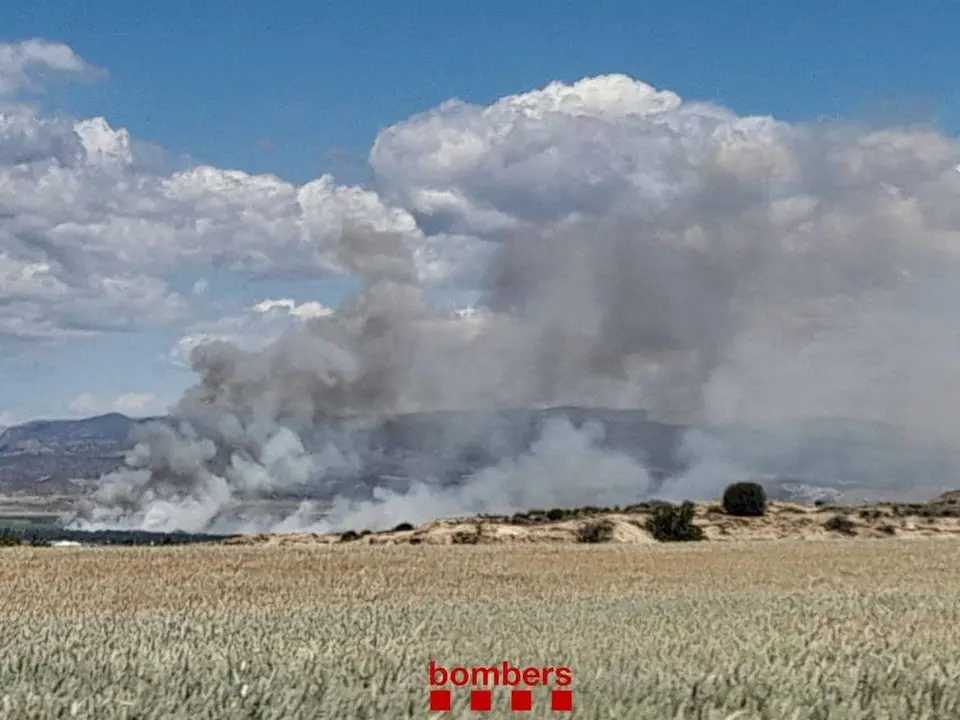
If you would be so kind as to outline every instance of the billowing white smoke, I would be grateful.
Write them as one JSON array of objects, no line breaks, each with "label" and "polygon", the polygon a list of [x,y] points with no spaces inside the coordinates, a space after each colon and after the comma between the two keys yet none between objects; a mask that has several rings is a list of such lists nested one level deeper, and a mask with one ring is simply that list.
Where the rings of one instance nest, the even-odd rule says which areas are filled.
[{"label": "billowing white smoke", "polygon": [[[173,412],[191,427],[186,432],[158,431],[137,448],[130,468],[108,478],[88,517],[91,522],[195,530],[215,528],[234,499],[321,484],[341,469],[364,464],[361,451],[343,436],[305,450],[308,437],[343,416],[378,417],[435,409],[568,405],[645,408],[657,419],[701,423],[784,423],[820,417],[893,422],[959,446],[954,417],[960,402],[960,330],[953,308],[960,306],[960,171],[960,143],[929,128],[867,129],[832,123],[791,125],[691,102],[618,75],[504,99],[487,108],[452,102],[382,132],[370,155],[380,194],[416,217],[426,240],[415,248],[398,235],[358,226],[344,230],[340,265],[365,279],[365,288],[331,315],[307,319],[263,349],[247,352],[229,343],[202,344],[192,356],[200,380]],[[324,521],[311,520],[306,506],[290,517],[262,521],[276,528],[382,525],[451,514],[506,511],[541,505],[623,503],[654,491],[640,462],[601,448],[593,431],[550,425],[525,456],[507,458],[450,489],[426,473],[408,488],[378,490],[373,500],[358,500],[342,489]],[[672,487],[688,497],[715,492],[727,481],[759,465],[690,436],[691,470]],[[466,320],[439,308],[424,272],[425,258],[445,265],[444,276],[465,284],[480,279],[481,313]],[[474,264],[482,257],[493,258],[482,274]]]},{"label": "billowing white smoke", "polygon": [[[629,498],[642,497],[650,491],[651,481],[645,468],[628,455],[604,449],[599,445],[604,433],[599,426],[589,424],[579,430],[566,420],[554,420],[545,424],[541,437],[533,443],[528,453],[477,472],[459,486],[443,488],[423,482],[416,482],[403,493],[377,487],[372,500],[354,501],[342,496],[337,498],[321,522],[313,525],[313,529],[332,530],[343,528],[388,528],[401,522],[420,523],[440,517],[452,517],[470,514],[509,514],[519,509],[550,507],[612,506]],[[297,524],[288,522],[279,529],[297,529]]]}]

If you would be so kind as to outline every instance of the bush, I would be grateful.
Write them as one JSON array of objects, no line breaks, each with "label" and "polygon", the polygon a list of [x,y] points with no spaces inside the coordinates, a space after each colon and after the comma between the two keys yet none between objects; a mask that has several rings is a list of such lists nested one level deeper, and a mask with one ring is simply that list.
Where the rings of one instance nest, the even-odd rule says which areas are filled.
[{"label": "bush", "polygon": [[347,530],[341,534],[340,538],[340,542],[350,542],[358,540],[362,537],[360,534],[356,532],[351,530]]},{"label": "bush", "polygon": [[856,525],[851,519],[844,515],[836,514],[823,525],[829,531],[835,532],[846,535],[856,535]]},{"label": "bush", "polygon": [[414,526],[411,524],[406,522],[402,522],[392,528],[391,532],[411,531],[414,530]]},{"label": "bush", "polygon": [[577,529],[576,534],[577,542],[586,543],[599,543],[608,542],[612,539],[614,530],[614,523],[609,520],[588,521],[582,525]]},{"label": "bush", "polygon": [[30,546],[37,547],[50,547],[51,544],[50,540],[42,536],[38,532],[33,532],[26,541]]},{"label": "bush", "polygon": [[453,533],[451,537],[452,544],[458,544],[475,545],[480,543],[483,532],[482,525],[478,524],[474,526],[473,531],[459,530]]},{"label": "bush", "polygon": [[765,512],[767,500],[765,491],[762,485],[752,482],[734,483],[727,487],[722,498],[722,505],[725,513],[732,516],[747,517],[763,516]]},{"label": "bush", "polygon": [[9,547],[18,546],[22,544],[21,538],[6,528],[5,529],[0,532],[0,547]]},{"label": "bush", "polygon": [[663,505],[655,507],[647,521],[646,527],[656,540],[663,542],[694,541],[700,541],[705,539],[704,530],[693,523],[695,512],[695,507],[692,502],[686,501],[681,506]]},{"label": "bush", "polygon": [[954,504],[932,503],[920,507],[915,513],[921,517],[930,518],[937,518],[960,517],[960,508]]}]

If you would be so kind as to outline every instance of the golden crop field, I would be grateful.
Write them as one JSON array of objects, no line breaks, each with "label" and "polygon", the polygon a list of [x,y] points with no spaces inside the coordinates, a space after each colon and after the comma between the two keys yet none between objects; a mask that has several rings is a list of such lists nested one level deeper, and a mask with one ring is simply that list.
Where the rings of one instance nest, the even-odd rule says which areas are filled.
[{"label": "golden crop field", "polygon": [[[0,551],[0,716],[9,720],[59,718],[115,719],[284,718],[427,718],[428,661],[446,665],[566,665],[573,669],[574,713],[549,713],[542,689],[535,691],[533,717],[677,719],[960,718],[960,542],[891,539],[654,545],[577,545],[329,547],[222,546],[121,549],[14,548]],[[449,717],[484,717],[468,711],[468,692],[459,690]],[[492,717],[512,717],[504,690],[495,690]]]}]

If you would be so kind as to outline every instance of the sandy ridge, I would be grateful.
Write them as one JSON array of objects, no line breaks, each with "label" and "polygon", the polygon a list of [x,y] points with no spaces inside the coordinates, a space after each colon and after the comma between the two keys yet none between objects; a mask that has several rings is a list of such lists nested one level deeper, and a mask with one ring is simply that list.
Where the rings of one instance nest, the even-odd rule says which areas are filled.
[{"label": "sandy ridge", "polygon": [[[621,509],[584,508],[572,510],[537,511],[507,516],[483,516],[437,520],[417,527],[401,526],[391,531],[373,532],[259,534],[229,538],[225,544],[313,545],[418,545],[545,543],[578,543],[583,527],[600,522],[608,523],[612,530],[608,542],[632,544],[657,543],[646,528],[646,521],[653,506],[647,502]],[[789,539],[814,540],[864,538],[960,537],[960,491],[953,491],[925,503],[902,504],[888,503],[857,506],[816,506],[784,502],[770,502],[765,516],[752,518],[733,517],[724,513],[719,502],[697,503],[695,524],[703,528],[708,541],[753,541]],[[553,519],[562,514],[574,516]]]}]

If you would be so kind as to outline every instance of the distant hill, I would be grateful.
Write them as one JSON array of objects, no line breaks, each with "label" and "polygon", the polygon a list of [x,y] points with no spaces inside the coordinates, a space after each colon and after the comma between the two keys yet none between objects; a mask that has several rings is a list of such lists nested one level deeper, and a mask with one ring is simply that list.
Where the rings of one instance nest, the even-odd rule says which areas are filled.
[{"label": "distant hill", "polygon": [[8,428],[0,434],[0,454],[6,455],[29,454],[51,454],[92,455],[116,452],[119,445],[125,445],[133,427],[148,422],[165,419],[157,418],[133,419],[117,412],[88,418],[75,420],[36,420]]},{"label": "distant hill", "polygon": [[96,478],[121,466],[125,452],[131,448],[130,435],[135,426],[165,418],[134,419],[118,413],[75,420],[38,420],[6,428],[0,435],[0,492],[9,493],[22,492],[33,493],[70,492],[78,490],[70,480],[77,478]]}]

